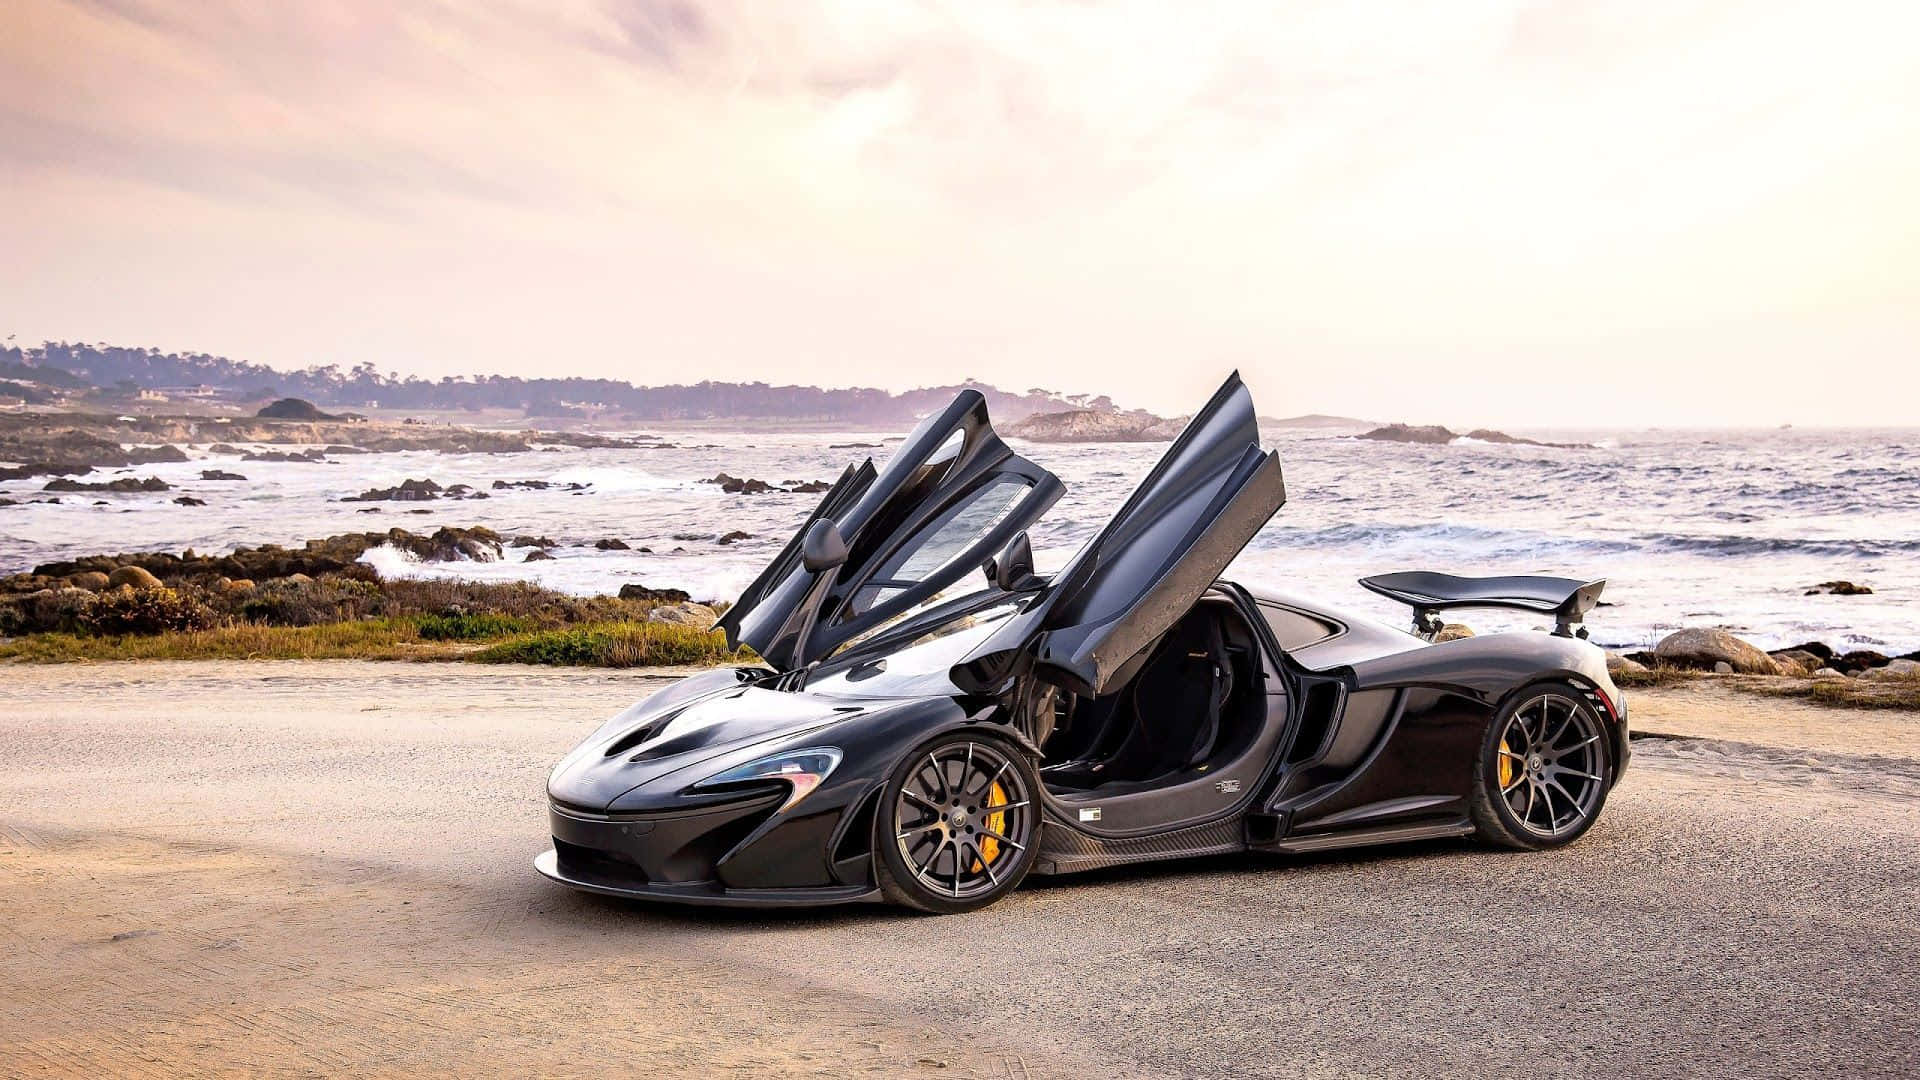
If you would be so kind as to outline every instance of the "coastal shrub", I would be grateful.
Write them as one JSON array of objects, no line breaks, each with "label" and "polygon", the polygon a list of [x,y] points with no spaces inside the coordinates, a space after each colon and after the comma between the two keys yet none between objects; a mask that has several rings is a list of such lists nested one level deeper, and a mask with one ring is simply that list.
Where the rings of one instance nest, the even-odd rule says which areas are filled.
[{"label": "coastal shrub", "polygon": [[625,667],[712,664],[733,659],[722,634],[674,624],[635,622],[617,622],[538,632],[490,646],[469,658],[480,662],[578,666]]},{"label": "coastal shrub", "polygon": [[148,635],[167,632],[208,629],[218,621],[217,614],[194,597],[180,590],[164,586],[152,586],[140,588],[125,587],[92,595],[78,615],[79,624],[88,632],[99,635],[129,634]]},{"label": "coastal shrub", "polygon": [[527,632],[537,629],[532,620],[524,617],[486,613],[449,613],[415,616],[419,637],[424,640],[441,641],[466,641],[498,638]]},{"label": "coastal shrub", "polygon": [[0,606],[0,636],[15,636],[44,632],[74,632],[83,629],[81,616],[96,595],[86,590],[74,588],[50,588],[7,598]]},{"label": "coastal shrub", "polygon": [[227,599],[229,612],[246,621],[276,626],[309,626],[352,621],[377,613],[381,603],[381,585],[344,575],[329,574],[320,578],[290,577],[261,582],[250,592],[231,594]]}]

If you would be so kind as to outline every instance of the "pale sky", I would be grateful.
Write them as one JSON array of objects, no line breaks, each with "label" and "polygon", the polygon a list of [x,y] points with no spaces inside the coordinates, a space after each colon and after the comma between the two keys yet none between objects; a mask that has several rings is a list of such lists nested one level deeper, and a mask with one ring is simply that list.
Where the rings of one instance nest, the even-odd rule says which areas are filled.
[{"label": "pale sky", "polygon": [[206,351],[285,367],[366,361],[406,373],[596,374],[652,384],[714,378],[902,388],[976,377],[1009,387],[1109,393],[1124,404],[1184,413],[1237,366],[1266,414],[1323,411],[1456,425],[1920,423],[1920,4],[1847,0],[1295,2],[779,0],[280,3],[10,0],[0,4],[0,334]]}]

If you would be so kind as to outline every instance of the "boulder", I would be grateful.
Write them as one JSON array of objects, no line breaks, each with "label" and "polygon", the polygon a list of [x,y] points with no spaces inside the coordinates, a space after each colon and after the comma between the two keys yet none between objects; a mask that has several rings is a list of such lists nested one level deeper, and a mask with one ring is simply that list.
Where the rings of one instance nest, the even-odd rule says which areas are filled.
[{"label": "boulder", "polygon": [[539,548],[550,548],[556,546],[554,541],[546,537],[522,534],[514,537],[509,546],[516,548],[534,547]]},{"label": "boulder", "polygon": [[107,575],[106,588],[117,589],[122,587],[143,588],[159,587],[161,583],[157,577],[142,567],[129,565],[119,567]]},{"label": "boulder", "polygon": [[1845,674],[1839,671],[1829,667],[1820,667],[1812,672],[1811,678],[1816,679],[1842,679],[1846,678]]},{"label": "boulder", "polygon": [[110,575],[99,571],[88,571],[71,575],[66,582],[68,586],[95,592],[108,588],[110,584]]},{"label": "boulder", "polygon": [[1885,665],[1888,661],[1888,657],[1876,651],[1862,649],[1849,652],[1831,659],[1830,666],[1849,674]]},{"label": "boulder", "polygon": [[1725,661],[1715,661],[1712,669],[1715,674],[1728,675],[1735,673],[1732,665]]},{"label": "boulder", "polygon": [[1656,645],[1653,653],[1657,659],[1672,666],[1701,670],[1712,670],[1716,664],[1725,663],[1731,671],[1747,674],[1772,675],[1779,669],[1770,655],[1720,628],[1685,628],[1667,636]]},{"label": "boulder", "polygon": [[1836,595],[1840,596],[1869,595],[1874,591],[1869,587],[1844,580],[1835,580],[1821,583],[1807,590],[1803,595]]},{"label": "boulder", "polygon": [[1781,669],[1781,674],[1801,675],[1825,665],[1826,661],[1831,658],[1831,652],[1824,656],[1799,648],[1774,651],[1769,654]]},{"label": "boulder", "polygon": [[1475,636],[1474,630],[1463,624],[1448,623],[1443,626],[1433,639],[1435,643],[1441,643],[1469,638]]},{"label": "boulder", "polygon": [[793,483],[787,488],[790,492],[802,494],[816,494],[823,493],[829,490],[831,486],[827,481],[814,480]]},{"label": "boulder", "polygon": [[1775,662],[1777,674],[1790,677],[1805,677],[1809,672],[1822,665],[1820,661],[1809,654],[1799,654],[1788,652],[1770,654]]},{"label": "boulder", "polygon": [[1609,675],[1616,678],[1626,675],[1639,675],[1648,673],[1650,669],[1645,665],[1627,657],[1608,651],[1606,655],[1606,664]]},{"label": "boulder", "polygon": [[1896,659],[1888,662],[1885,666],[1862,671],[1858,677],[1863,680],[1874,681],[1920,679],[1920,662],[1903,659]]},{"label": "boulder", "polygon": [[534,548],[528,552],[523,562],[551,561],[555,558],[545,550],[538,548]]},{"label": "boulder", "polygon": [[649,621],[676,624],[698,629],[706,629],[712,626],[718,617],[717,613],[708,605],[685,601],[655,607],[648,615]]},{"label": "boulder", "polygon": [[309,575],[302,573],[295,573],[286,576],[285,581],[291,584],[300,586],[312,584],[314,579]]},{"label": "boulder", "polygon": [[248,479],[243,475],[218,469],[201,470],[200,479],[211,481],[244,481]]},{"label": "boulder", "polygon": [[739,530],[733,530],[719,537],[716,542],[720,545],[729,545],[738,541],[752,538],[752,534]]},{"label": "boulder", "polygon": [[342,501],[358,502],[375,501],[423,501],[436,499],[443,488],[431,479],[406,479],[399,486],[383,489],[370,489],[357,496],[344,497]]},{"label": "boulder", "polygon": [[205,501],[191,496],[184,495],[176,497],[172,501],[176,504],[191,507],[198,507],[207,505]]},{"label": "boulder", "polygon": [[136,447],[126,452],[126,463],[132,465],[185,462],[191,459],[178,447],[169,444],[156,447]]},{"label": "boulder", "polygon": [[1801,643],[1784,650],[1778,650],[1771,654],[1777,656],[1782,653],[1803,652],[1811,655],[1823,661],[1830,659],[1836,654],[1834,649],[1822,642],[1810,641]]},{"label": "boulder", "polygon": [[1362,439],[1433,445],[1443,445],[1451,442],[1457,437],[1456,433],[1442,426],[1434,425],[1417,426],[1400,423],[1396,423],[1368,431],[1354,437]]},{"label": "boulder", "polygon": [[593,546],[599,550],[630,550],[630,546],[618,538],[604,538],[595,542]]},{"label": "boulder", "polygon": [[678,589],[651,589],[639,583],[629,583],[622,586],[618,593],[620,599],[635,599],[662,604],[678,603],[690,600],[690,594]]}]

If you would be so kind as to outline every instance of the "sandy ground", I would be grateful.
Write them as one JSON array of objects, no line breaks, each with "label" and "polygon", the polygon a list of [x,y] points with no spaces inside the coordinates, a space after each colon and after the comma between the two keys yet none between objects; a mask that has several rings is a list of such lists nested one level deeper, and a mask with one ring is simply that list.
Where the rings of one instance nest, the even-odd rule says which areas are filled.
[{"label": "sandy ground", "polygon": [[528,861],[545,844],[542,787],[548,765],[601,718],[660,684],[635,674],[332,662],[5,666],[0,739],[0,1075],[524,1073],[698,1075],[1155,1076],[1178,1075],[1913,1075],[1920,1067],[1920,714],[1841,712],[1695,685],[1633,695],[1635,727],[1688,738],[1640,740],[1635,763],[1590,836],[1562,852],[1513,856],[1452,842],[1311,858],[1234,857],[1034,883],[996,907],[966,918],[922,918],[873,907],[780,916],[691,912],[578,896],[535,877]]}]

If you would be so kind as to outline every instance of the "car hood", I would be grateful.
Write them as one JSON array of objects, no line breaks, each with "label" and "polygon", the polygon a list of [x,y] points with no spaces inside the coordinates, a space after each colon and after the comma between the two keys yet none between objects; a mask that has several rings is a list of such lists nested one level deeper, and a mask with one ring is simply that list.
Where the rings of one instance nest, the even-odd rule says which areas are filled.
[{"label": "car hood", "polygon": [[[720,760],[738,751],[779,742],[783,736],[801,736],[866,711],[864,706],[834,703],[805,695],[752,687],[737,671],[722,671],[691,677],[616,715],[570,752],[555,768],[547,783],[550,797],[556,802],[587,811],[605,812],[630,790],[673,776],[665,784],[682,789],[733,763]],[[711,769],[697,767],[713,761]]]}]

